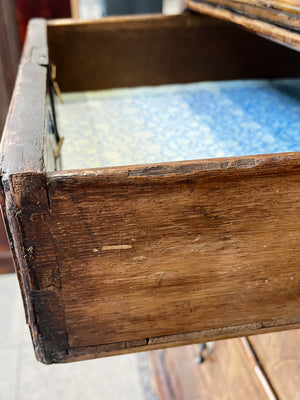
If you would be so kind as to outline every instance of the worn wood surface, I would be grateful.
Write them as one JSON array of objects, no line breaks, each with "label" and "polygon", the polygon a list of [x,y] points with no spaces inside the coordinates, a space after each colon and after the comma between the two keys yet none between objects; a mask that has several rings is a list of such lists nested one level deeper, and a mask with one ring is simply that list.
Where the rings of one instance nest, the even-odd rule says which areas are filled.
[{"label": "worn wood surface", "polygon": [[[300,27],[300,20],[298,15],[292,15],[273,12],[272,7],[269,9],[261,8],[258,9],[251,4],[258,4],[255,2],[249,4],[242,2],[237,2],[237,7],[235,2],[220,1],[205,1],[185,0],[185,4],[188,9],[215,17],[232,22],[271,40],[277,42],[295,50],[300,51],[300,35],[299,31]],[[291,18],[291,24],[288,23]]]},{"label": "worn wood surface", "polygon": [[[2,135],[2,131],[5,122],[11,96],[17,71],[20,53],[20,44],[17,29],[15,10],[14,6],[14,2],[9,2],[4,0],[0,0],[0,138]],[[9,247],[1,214],[0,216],[0,274],[14,272],[14,268],[12,258]]]},{"label": "worn wood surface", "polygon": [[[244,15],[257,19],[271,22],[276,25],[298,31],[300,30],[300,16],[298,15],[288,13],[279,11],[271,6],[264,7],[259,5],[259,2],[226,0],[217,0],[218,4],[225,8],[232,10]],[[216,0],[206,0],[206,3],[216,5]],[[282,2],[277,4],[283,4]]]},{"label": "worn wood surface", "polygon": [[238,0],[242,3],[250,4],[280,11],[298,15],[300,14],[300,9],[299,2],[296,0],[243,0]]},{"label": "worn wood surface", "polygon": [[[44,263],[49,264],[51,259],[51,246],[47,247],[46,253],[42,255],[43,261],[39,262],[39,257],[35,252],[35,263],[33,267],[33,247],[26,242],[31,241],[32,231],[35,232],[35,241],[39,243],[38,236],[46,236],[47,225],[43,213],[47,216],[48,201],[44,175],[45,169],[45,161],[51,157],[46,156],[47,152],[52,152],[52,148],[44,149],[46,140],[45,135],[49,135],[46,119],[46,101],[47,71],[46,66],[48,59],[46,33],[46,22],[42,20],[33,20],[30,25],[27,40],[20,65],[15,88],[6,123],[1,143],[1,206],[6,225],[13,256],[22,294],[27,321],[30,326],[34,345],[38,357],[45,360],[45,352],[41,329],[36,325],[43,314],[36,315],[37,308],[34,304],[34,299],[39,296],[35,294],[35,290],[39,290],[39,283],[35,276],[35,268]],[[37,218],[36,225],[28,230],[26,225],[35,211]]]},{"label": "worn wood surface", "polygon": [[272,384],[276,389],[278,396],[281,400],[296,400],[300,399],[299,383],[300,371],[300,356],[299,352],[300,344],[300,333],[298,329],[286,332],[279,332],[266,335],[261,335],[249,337],[250,342]]},{"label": "worn wood surface", "polygon": [[[177,163],[153,166],[141,166],[81,171],[49,173],[47,178],[51,215],[51,230],[56,249],[70,349],[81,348],[99,345],[105,345],[102,351],[128,350],[127,341],[144,338],[149,345],[169,344],[187,340],[196,342],[207,333],[207,339],[224,335],[224,328],[235,327],[225,333],[227,337],[258,332],[265,328],[270,330],[299,323],[299,276],[298,272],[299,246],[299,222],[295,217],[299,212],[299,157],[297,153],[289,155],[259,156],[249,158]],[[191,338],[182,334],[195,331],[199,332]]]},{"label": "worn wood surface", "polygon": [[47,73],[46,68],[40,64],[47,64],[48,60],[47,56],[46,25],[45,21],[41,20],[34,20],[28,32],[28,39],[24,49],[22,59],[19,68],[17,79],[16,86],[11,103],[1,143],[1,168],[4,173],[9,174],[32,172],[42,172],[44,167],[43,162],[44,127],[46,95],[46,81]]},{"label": "worn wood surface", "polygon": [[[46,65],[48,61],[45,22],[40,20],[32,23],[19,72],[18,79],[1,147],[2,187],[1,203],[6,221],[27,314],[38,359],[46,363],[71,361],[101,356],[138,351],[296,327],[300,326],[299,303],[299,243],[300,221],[296,217],[299,213],[299,154],[295,153],[239,158],[190,161],[101,169],[49,172],[53,167],[53,150],[48,141],[46,86]],[[162,24],[167,33],[163,42],[165,47],[160,47],[161,63],[155,62],[159,72],[152,80],[152,66],[145,75],[128,79],[127,84],[158,83],[167,78],[167,70],[159,70],[164,60],[163,56],[176,25],[185,32],[198,23],[192,16],[153,19],[152,29]],[[118,29],[126,39],[126,32],[130,31],[130,37],[150,38],[144,18],[132,20],[133,31],[129,28],[130,20],[126,18],[114,27],[114,20],[90,25],[108,36]],[[114,86],[126,76],[121,72],[106,83]],[[75,25],[69,22],[61,31],[62,37],[68,37],[68,24],[73,32]],[[170,71],[179,71],[178,64],[167,64]],[[227,24],[220,23],[225,31],[216,29],[216,36],[227,30]],[[209,32],[213,31],[210,19],[205,19]],[[195,68],[188,64],[182,77]],[[232,64],[227,73],[230,77],[235,71]],[[241,70],[247,76],[253,70],[246,68]],[[285,58],[286,70],[291,73],[290,65]],[[50,30],[61,29],[56,22]],[[140,67],[150,57],[143,56]],[[279,75],[284,69],[271,71]],[[174,72],[170,79],[180,78]],[[84,35],[81,42],[89,45]],[[109,78],[108,67],[103,76]],[[178,34],[179,43],[185,35]],[[131,72],[138,70],[132,63]]]},{"label": "worn wood surface", "polygon": [[79,22],[75,24],[68,20],[49,21],[48,26],[49,45],[51,58],[57,65],[58,81],[63,91],[97,90],[118,87],[194,82],[196,81],[255,78],[295,77],[299,75],[300,65],[300,57],[298,53],[277,45],[226,22],[204,16],[187,14],[174,16],[163,16],[108,18],[98,21]]}]

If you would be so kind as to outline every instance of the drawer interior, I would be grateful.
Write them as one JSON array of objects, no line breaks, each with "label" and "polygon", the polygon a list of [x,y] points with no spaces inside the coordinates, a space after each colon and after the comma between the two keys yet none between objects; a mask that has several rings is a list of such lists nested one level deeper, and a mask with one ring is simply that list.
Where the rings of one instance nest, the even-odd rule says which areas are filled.
[{"label": "drawer interior", "polygon": [[[242,30],[233,25],[207,17],[185,14],[171,17],[161,16],[113,18],[87,22],[34,20],[30,24],[13,97],[1,145],[1,174],[0,199],[20,284],[27,319],[38,359],[44,363],[63,362],[160,348],[300,327],[299,268],[300,244],[300,168],[299,141],[300,54]],[[54,70],[49,61],[56,64],[57,78],[66,102],[53,104]],[[56,115],[60,135],[66,137],[62,147],[54,125]]]},{"label": "drawer interior", "polygon": [[67,93],[63,94],[64,102],[56,107],[59,130],[64,137],[64,143],[61,150],[63,169],[93,168],[199,159],[297,151],[300,146],[300,79],[291,79],[273,80],[242,80],[211,82],[177,85],[165,85],[150,87]]},{"label": "drawer interior", "polygon": [[241,29],[232,24],[205,16],[188,14],[169,17],[147,17],[106,19],[100,23],[69,24],[55,21],[48,24],[48,40],[50,57],[57,66],[57,79],[63,93],[64,103],[56,105],[59,132],[64,138],[61,169],[76,169],[138,164],[295,151],[299,149],[300,103],[300,83],[299,76],[300,54]]}]

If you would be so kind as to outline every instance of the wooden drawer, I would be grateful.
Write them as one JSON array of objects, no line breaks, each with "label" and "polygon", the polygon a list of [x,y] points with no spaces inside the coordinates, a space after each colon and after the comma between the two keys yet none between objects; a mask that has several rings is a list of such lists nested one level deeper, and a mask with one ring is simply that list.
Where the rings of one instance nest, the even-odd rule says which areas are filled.
[{"label": "wooden drawer", "polygon": [[231,24],[206,17],[186,14],[172,17],[161,16],[109,18],[94,22],[55,21],[33,20],[30,25],[16,86],[2,141],[2,207],[37,358],[44,363],[65,362],[90,358],[300,327],[300,272],[299,267],[300,211],[300,155],[296,152],[172,162],[155,164],[69,170],[56,170],[61,162],[55,157],[57,142],[51,96],[53,86],[49,77],[49,59],[56,64],[58,81],[63,92],[232,79],[298,77],[300,69],[300,54],[242,30]]}]

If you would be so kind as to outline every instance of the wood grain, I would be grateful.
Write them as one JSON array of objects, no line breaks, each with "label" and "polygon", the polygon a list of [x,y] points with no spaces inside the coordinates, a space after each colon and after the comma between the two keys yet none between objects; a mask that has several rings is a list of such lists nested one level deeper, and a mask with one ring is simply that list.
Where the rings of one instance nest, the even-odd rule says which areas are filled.
[{"label": "wood grain", "polygon": [[44,134],[47,74],[46,68],[42,64],[47,64],[48,60],[46,34],[46,22],[43,20],[33,20],[28,31],[28,39],[24,49],[18,73],[16,86],[11,103],[1,143],[1,149],[2,159],[1,167],[3,172],[9,174],[32,172],[43,172],[43,146]]},{"label": "wood grain", "polygon": [[[220,4],[218,1],[210,2],[203,1],[185,0],[185,4],[188,9],[215,17],[232,22],[271,40],[286,46],[295,50],[300,51],[300,36],[299,32],[275,25],[272,20],[266,22],[263,17],[261,20],[254,18],[258,16],[258,13],[251,8],[245,9],[245,15],[239,13],[243,7],[239,6],[235,7],[233,3],[225,4],[222,0]],[[269,11],[262,13],[265,17],[267,13],[268,18],[272,18]],[[297,27],[299,30],[300,24],[300,19],[298,19]],[[275,17],[275,22],[278,23],[278,17]],[[292,17],[293,21],[295,22],[295,16]],[[287,22],[287,17],[284,21]],[[254,11],[254,15],[251,13]]]},{"label": "wood grain", "polygon": [[207,400],[235,400],[245,399],[268,400],[275,399],[272,395],[272,390],[265,381],[261,381],[261,375],[257,373],[259,367],[249,352],[243,340],[239,338],[216,342],[214,351],[210,358],[200,365],[195,363],[195,359],[197,352],[197,346],[189,346],[150,352],[149,357],[154,374],[153,376],[154,386],[159,399],[164,400],[174,399],[175,400],[196,400],[200,399]]},{"label": "wood grain", "polygon": [[[258,324],[254,332],[259,332],[260,328],[299,323],[299,276],[298,272],[299,246],[299,221],[293,217],[299,213],[299,159],[297,153],[288,155],[178,163],[145,167],[140,166],[48,174],[48,187],[51,211],[52,236],[55,242],[57,259],[60,266],[60,275],[70,348],[115,343],[124,341],[215,329],[215,336],[221,335],[224,327],[236,326],[240,336],[245,331],[242,324]],[[168,343],[177,342],[174,335]]]},{"label": "wood grain", "polygon": [[58,81],[63,91],[99,90],[108,88],[193,82],[207,80],[294,77],[299,75],[300,65],[300,54],[249,33],[230,23],[204,16],[186,14],[174,16],[159,16],[120,18],[105,18],[101,21],[73,23],[67,20],[48,22],[49,49],[52,60],[57,64]]},{"label": "wood grain", "polygon": [[[56,260],[47,224],[47,218],[49,211],[47,192],[45,185],[45,163],[50,157],[47,152],[53,155],[53,151],[50,145],[45,151],[45,142],[49,145],[51,141],[47,140],[48,131],[46,118],[47,66],[48,60],[46,29],[46,20],[33,20],[30,24],[17,78],[16,84],[1,143],[1,206],[13,255],[16,271],[18,275],[27,321],[30,327],[33,341],[38,358],[45,362],[50,357],[53,361],[53,352],[59,353],[60,346],[55,346],[57,339],[62,344],[62,337],[61,332],[57,332],[57,323],[53,329],[59,338],[52,334],[48,324],[47,335],[43,330],[42,321],[46,320],[51,327],[52,318],[56,319],[61,314],[61,310],[55,309],[55,301],[59,302],[59,297],[54,290],[50,293],[44,293],[39,285],[47,281],[47,274],[51,271],[51,284],[45,283],[43,287],[50,291],[55,285],[55,267],[50,263]],[[43,237],[43,247],[46,253],[39,253],[39,237]],[[51,303],[52,314],[47,313],[46,305]],[[42,277],[39,273],[44,265]],[[39,303],[43,304],[43,309],[39,308]]]},{"label": "wood grain", "polygon": [[248,338],[270,380],[277,392],[280,399],[283,400],[288,400],[292,399],[296,400],[300,399],[299,385],[300,367],[300,357],[299,353],[300,343],[300,330],[293,330],[288,332],[280,332],[250,337]]},{"label": "wood grain", "polygon": [[188,351],[188,347],[181,347],[168,350],[151,351],[148,355],[153,373],[153,386],[159,400],[194,400],[203,399],[200,389],[194,366]]},{"label": "wood grain", "polygon": [[[299,31],[300,29],[300,19],[299,15],[295,15],[285,12],[281,12],[277,10],[272,7],[266,7],[260,6],[259,2],[244,1],[226,0],[218,0],[218,4],[247,16],[274,23],[276,25],[282,26],[287,28]],[[216,4],[215,0],[206,0],[207,3]]]},{"label": "wood grain", "polygon": [[[37,20],[31,24],[1,147],[1,202],[37,357],[44,363],[63,362],[172,346],[181,344],[300,327],[299,288],[300,284],[299,261],[300,209],[299,198],[300,182],[299,153],[293,153],[109,168],[53,172],[53,149],[49,135],[47,117],[47,67],[48,60],[45,21]],[[93,32],[105,32],[103,39],[111,35],[116,41],[116,50],[122,43],[122,35],[130,46],[138,40],[150,44],[157,27],[157,43],[164,38],[154,52],[158,56],[147,72],[123,81],[133,85],[141,82],[156,83],[169,79],[190,78],[188,72],[201,65],[188,60],[182,73],[175,62],[175,44],[168,58],[168,69],[163,69],[164,53],[169,46],[169,40],[177,31],[179,48],[183,49],[187,38],[194,36],[193,26],[206,25],[207,40],[214,30],[215,39],[223,32],[238,32],[226,24],[199,17],[183,16],[171,18],[167,17],[108,20],[98,24],[52,24],[51,30],[72,44],[68,31],[77,32],[73,39],[81,37],[78,55],[83,55],[84,43],[89,48],[87,37]],[[104,74],[110,85],[120,83],[128,73],[139,70],[134,60],[126,73],[122,71],[122,63],[114,68],[120,75],[109,75],[109,67]],[[219,75],[220,66],[213,72],[214,76],[222,77],[260,71],[246,68],[234,69],[233,62],[224,75]],[[272,74],[289,73],[299,67],[288,63],[297,53],[289,52],[292,58],[286,58]],[[89,63],[77,68],[73,58],[75,74],[88,68]],[[271,43],[273,56],[283,49]],[[140,66],[149,59],[144,50]],[[88,36],[79,36],[83,28],[87,30]],[[154,63],[159,74],[152,76]],[[199,48],[198,38],[193,45],[194,50]],[[212,54],[213,41],[207,54]],[[95,67],[90,63],[89,75]]]},{"label": "wood grain", "polygon": [[292,14],[300,14],[300,10],[299,1],[295,0],[239,0],[240,3],[244,3],[254,5],[260,6],[265,8],[272,9],[280,11],[283,11]]}]

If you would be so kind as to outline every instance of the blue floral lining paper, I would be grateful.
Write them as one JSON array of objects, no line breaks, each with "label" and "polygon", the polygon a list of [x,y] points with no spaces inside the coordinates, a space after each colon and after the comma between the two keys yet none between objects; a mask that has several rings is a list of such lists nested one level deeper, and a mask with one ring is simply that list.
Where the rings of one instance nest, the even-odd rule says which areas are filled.
[{"label": "blue floral lining paper", "polygon": [[63,169],[76,169],[163,162],[181,160],[186,160],[294,151],[300,150],[300,79],[282,79],[278,80],[242,80],[169,85],[89,92],[67,93],[63,95],[64,103],[57,105],[58,122],[60,133],[65,139],[62,149]]}]

